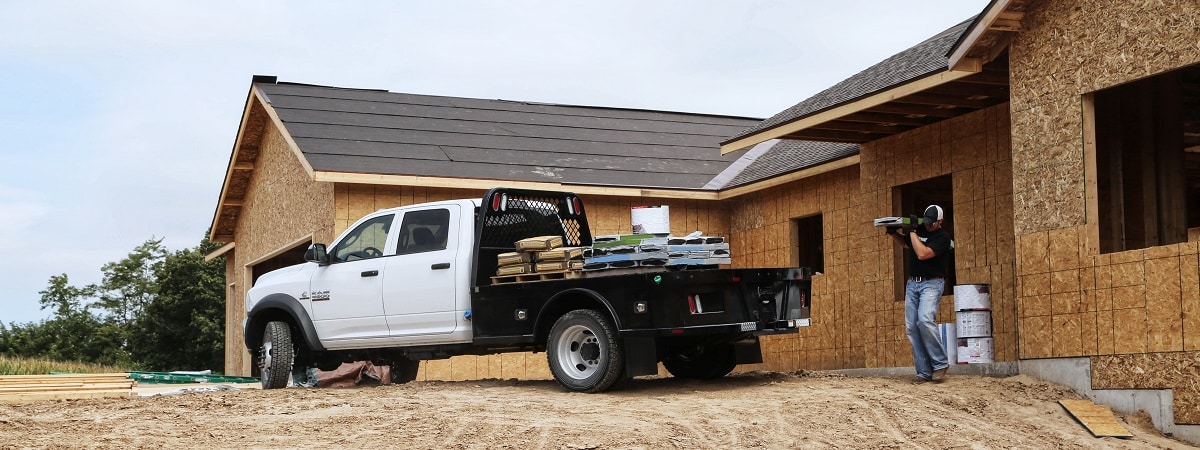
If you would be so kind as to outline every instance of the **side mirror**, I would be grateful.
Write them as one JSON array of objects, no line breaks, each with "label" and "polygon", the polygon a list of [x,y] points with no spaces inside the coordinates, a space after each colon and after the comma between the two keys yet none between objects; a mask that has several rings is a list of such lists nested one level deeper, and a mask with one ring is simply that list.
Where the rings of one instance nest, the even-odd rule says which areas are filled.
[{"label": "side mirror", "polygon": [[328,265],[329,263],[327,251],[324,244],[314,243],[307,249],[304,255],[305,261],[312,262],[316,262],[322,265]]}]

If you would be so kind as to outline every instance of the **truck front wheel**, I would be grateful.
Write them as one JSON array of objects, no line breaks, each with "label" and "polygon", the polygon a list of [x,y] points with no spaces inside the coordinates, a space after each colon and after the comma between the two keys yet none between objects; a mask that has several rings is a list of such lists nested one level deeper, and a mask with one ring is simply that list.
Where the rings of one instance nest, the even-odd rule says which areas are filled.
[{"label": "truck front wheel", "polygon": [[556,380],[568,390],[591,393],[607,390],[622,378],[624,370],[624,358],[620,340],[611,321],[605,315],[593,310],[582,309],[569,312],[558,319],[551,329],[547,344],[547,356],[550,369]]},{"label": "truck front wheel", "polygon": [[262,344],[259,351],[259,366],[261,374],[262,389],[272,389],[286,387],[292,370],[295,353],[290,328],[286,322],[274,321],[268,323],[264,330]]},{"label": "truck front wheel", "polygon": [[662,362],[664,366],[673,376],[678,378],[707,380],[720,378],[730,373],[735,368],[736,364],[733,345],[723,345],[711,344],[709,345],[698,345],[673,350]]}]

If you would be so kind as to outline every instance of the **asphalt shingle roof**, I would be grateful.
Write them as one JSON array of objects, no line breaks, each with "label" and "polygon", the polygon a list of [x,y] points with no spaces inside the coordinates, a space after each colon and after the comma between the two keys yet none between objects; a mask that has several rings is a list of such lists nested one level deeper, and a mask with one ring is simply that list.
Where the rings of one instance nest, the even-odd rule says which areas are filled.
[{"label": "asphalt shingle roof", "polygon": [[743,154],[745,150],[720,155],[719,142],[731,134],[757,123],[760,119],[712,115],[420,95],[308,85],[259,83],[259,87],[314,170],[319,171],[607,185],[688,189],[700,189]]},{"label": "asphalt shingle roof", "polygon": [[813,114],[931,74],[948,70],[948,54],[963,33],[967,32],[974,17],[956,25],[908,49],[896,54],[805,100],[753,126],[741,131],[724,142],[730,142]]},{"label": "asphalt shingle roof", "polygon": [[770,149],[760,155],[753,155],[754,149],[743,158],[754,158],[752,162],[728,181],[719,185],[720,189],[732,188],[748,184],[858,154],[860,145],[855,144],[790,140],[777,140]]}]

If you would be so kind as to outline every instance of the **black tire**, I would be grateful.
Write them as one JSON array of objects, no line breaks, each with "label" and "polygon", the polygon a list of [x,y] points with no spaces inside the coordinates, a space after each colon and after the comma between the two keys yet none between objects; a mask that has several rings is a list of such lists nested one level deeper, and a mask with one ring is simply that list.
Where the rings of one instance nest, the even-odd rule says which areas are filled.
[{"label": "black tire", "polygon": [[394,384],[402,384],[410,382],[416,379],[419,368],[420,361],[412,360],[407,358],[403,358],[393,362],[390,368],[390,381]]},{"label": "black tire", "polygon": [[707,380],[722,378],[728,374],[736,367],[736,363],[733,345],[700,345],[678,349],[670,353],[663,361],[663,365],[675,378]]},{"label": "black tire", "polygon": [[551,329],[547,343],[547,356],[549,367],[556,380],[565,388],[571,391],[590,393],[601,392],[609,389],[624,376],[624,358],[622,345],[613,325],[605,315],[593,310],[580,309],[569,312],[558,319]]},{"label": "black tire", "polygon": [[263,341],[259,351],[259,366],[261,374],[262,389],[273,389],[286,387],[290,378],[295,356],[295,351],[290,328],[286,322],[273,321],[268,323],[264,330]]}]

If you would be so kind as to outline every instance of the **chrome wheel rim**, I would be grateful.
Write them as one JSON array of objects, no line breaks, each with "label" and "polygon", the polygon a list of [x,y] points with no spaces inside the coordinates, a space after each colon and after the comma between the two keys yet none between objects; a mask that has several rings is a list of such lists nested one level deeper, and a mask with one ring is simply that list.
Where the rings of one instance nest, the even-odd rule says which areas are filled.
[{"label": "chrome wheel rim", "polygon": [[594,374],[598,370],[603,354],[603,348],[600,344],[600,340],[590,328],[582,325],[574,325],[563,331],[555,350],[560,369],[567,375],[574,379],[580,380],[585,379]]}]

